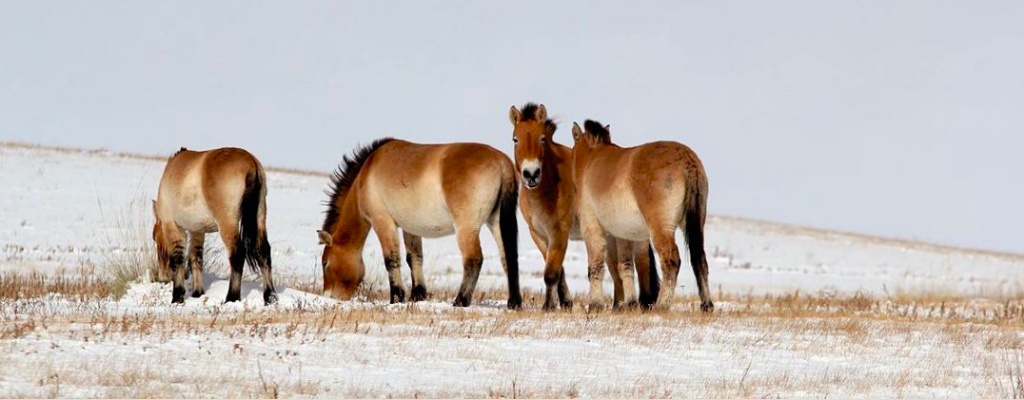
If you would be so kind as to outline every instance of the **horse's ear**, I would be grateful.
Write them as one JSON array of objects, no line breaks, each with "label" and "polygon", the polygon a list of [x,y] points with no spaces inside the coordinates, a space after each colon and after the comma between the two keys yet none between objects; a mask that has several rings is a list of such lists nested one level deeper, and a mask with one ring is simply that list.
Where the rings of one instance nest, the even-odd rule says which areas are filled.
[{"label": "horse's ear", "polygon": [[606,124],[608,125],[605,125],[605,130],[609,132],[610,134],[610,124]]},{"label": "horse's ear", "polygon": [[514,127],[522,118],[522,113],[514,106],[512,106],[509,112],[509,117],[510,121]]},{"label": "horse's ear", "polygon": [[583,132],[579,125],[575,122],[573,122],[572,133],[572,134],[574,141],[578,141],[581,137],[583,134]]},{"label": "horse's ear", "polygon": [[542,123],[548,119],[548,115],[546,109],[546,107],[542,104],[540,104],[537,109],[535,115],[535,119],[538,121],[542,122]]},{"label": "horse's ear", "polygon": [[325,245],[330,246],[333,240],[332,241],[332,236],[331,234],[327,232],[322,230],[317,231],[320,243],[321,244]]}]

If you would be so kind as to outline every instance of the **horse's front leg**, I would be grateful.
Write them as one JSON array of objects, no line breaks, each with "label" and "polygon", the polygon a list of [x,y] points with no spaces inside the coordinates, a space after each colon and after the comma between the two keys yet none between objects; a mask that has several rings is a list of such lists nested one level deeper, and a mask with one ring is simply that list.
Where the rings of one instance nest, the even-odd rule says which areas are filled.
[{"label": "horse's front leg", "polygon": [[580,227],[586,246],[588,261],[588,276],[590,283],[590,291],[589,295],[590,309],[595,310],[603,308],[602,283],[606,254],[607,245],[605,233],[603,229],[598,222],[592,210],[588,207],[584,206],[580,208]]},{"label": "horse's front leg", "polygon": [[400,246],[398,236],[398,228],[394,221],[389,218],[376,218],[372,223],[374,231],[376,232],[380,243],[389,281],[390,303],[392,304],[405,302],[406,295],[401,276],[401,263]]},{"label": "horse's front leg", "polygon": [[201,297],[205,293],[203,277],[203,265],[205,234],[200,232],[189,232],[189,247],[188,262],[190,265],[192,273],[193,285],[192,297],[195,298]]},{"label": "horse's front leg", "polygon": [[163,235],[170,251],[169,257],[169,261],[173,284],[172,293],[172,304],[184,303],[185,296],[184,279],[185,281],[186,261],[185,253],[186,243],[186,237],[184,231],[179,228],[175,225],[170,223],[165,223],[163,229]]},{"label": "horse's front leg", "polygon": [[555,229],[550,241],[545,260],[544,280],[546,285],[546,297],[544,308],[548,310],[555,309],[555,294],[558,293],[560,298],[560,306],[567,309],[571,309],[572,304],[567,292],[567,287],[565,292],[560,292],[561,288],[560,285],[565,285],[564,267],[563,264],[568,242],[568,229]]}]

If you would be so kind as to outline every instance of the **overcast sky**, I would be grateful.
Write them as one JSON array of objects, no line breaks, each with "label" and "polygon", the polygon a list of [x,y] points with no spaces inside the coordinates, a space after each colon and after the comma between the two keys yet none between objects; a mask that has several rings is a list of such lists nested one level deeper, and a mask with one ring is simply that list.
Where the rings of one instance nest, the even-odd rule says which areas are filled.
[{"label": "overcast sky", "polygon": [[717,213],[957,245],[1024,252],[1024,1],[821,1],[767,1],[567,2],[217,2],[71,2],[7,1],[0,3],[0,139],[166,155],[178,148],[246,147],[270,165],[329,170],[356,145],[386,135],[424,142],[481,141],[511,153],[508,107],[530,101],[543,102],[561,124],[555,140],[571,145],[570,124],[590,117],[612,125],[613,141],[626,146],[654,140],[675,140],[690,145],[704,161],[710,180],[710,211]]}]

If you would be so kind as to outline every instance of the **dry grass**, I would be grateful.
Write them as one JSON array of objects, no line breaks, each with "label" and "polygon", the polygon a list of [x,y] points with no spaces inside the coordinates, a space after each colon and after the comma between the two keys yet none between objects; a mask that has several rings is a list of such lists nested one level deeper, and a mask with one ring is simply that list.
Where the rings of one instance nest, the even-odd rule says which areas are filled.
[{"label": "dry grass", "polygon": [[[1024,340],[1020,310],[1024,298],[1002,302],[930,294],[889,299],[834,294],[767,296],[720,295],[718,309],[710,316],[700,312],[693,297],[680,297],[669,310],[590,312],[583,307],[557,312],[539,312],[540,294],[528,292],[529,308],[519,312],[503,311],[504,291],[481,291],[476,300],[479,307],[455,310],[436,305],[382,305],[386,297],[382,290],[367,290],[365,295],[378,303],[358,302],[322,307],[299,306],[292,309],[256,308],[223,312],[216,308],[165,312],[117,313],[91,304],[107,296],[101,291],[87,295],[93,275],[84,273],[55,277],[0,275],[0,295],[9,300],[0,305],[0,345],[12,339],[34,340],[59,337],[86,343],[170,342],[182,338],[210,338],[193,343],[216,357],[236,359],[243,371],[200,374],[199,378],[179,369],[167,372],[148,363],[106,360],[108,367],[94,369],[88,356],[82,359],[83,366],[56,364],[38,375],[39,390],[13,393],[28,396],[69,396],[69,387],[100,387],[86,397],[163,397],[172,396],[259,397],[343,396],[348,397],[657,397],[770,397],[792,395],[826,397],[833,393],[879,395],[877,385],[910,395],[934,393],[927,390],[961,386],[964,364],[947,360],[985,359],[981,373],[987,383],[969,394],[981,397],[1020,397]],[[513,374],[502,381],[466,390],[437,388],[428,390],[369,388],[350,381],[328,382],[301,376],[301,370],[309,361],[289,354],[288,363],[276,362],[265,353],[281,353],[280,343],[310,346],[336,342],[350,336],[399,342],[411,340],[438,341],[539,340],[551,343],[568,340],[614,341],[620,346],[643,347],[658,343],[716,348],[745,360],[739,369],[724,369],[717,378],[694,382],[696,392],[645,374],[628,384],[598,388],[576,380],[539,384]],[[860,370],[856,364],[838,365],[834,369],[809,372],[772,364],[771,354],[782,352],[825,356],[837,352],[854,355],[882,346],[895,358],[920,362],[889,370]],[[52,290],[80,303],[58,313],[43,305]],[[440,289],[433,296],[446,301],[454,294]],[[455,357],[478,358],[473,351]]]},{"label": "dry grass", "polygon": [[142,196],[138,196],[125,207],[117,211],[106,210],[102,201],[97,203],[102,219],[114,221],[114,233],[106,232],[103,239],[108,250],[99,260],[94,260],[98,265],[100,270],[115,288],[114,292],[115,298],[123,295],[130,283],[142,280],[165,282],[170,278],[169,272],[162,269],[157,260],[155,245],[152,239],[153,222],[151,201]]},{"label": "dry grass", "polygon": [[7,301],[47,298],[57,295],[73,301],[83,302],[102,299],[112,295],[118,289],[115,284],[108,280],[100,279],[91,268],[81,268],[73,271],[62,270],[55,273],[46,274],[38,272],[24,273],[6,272],[0,273],[0,299]]}]

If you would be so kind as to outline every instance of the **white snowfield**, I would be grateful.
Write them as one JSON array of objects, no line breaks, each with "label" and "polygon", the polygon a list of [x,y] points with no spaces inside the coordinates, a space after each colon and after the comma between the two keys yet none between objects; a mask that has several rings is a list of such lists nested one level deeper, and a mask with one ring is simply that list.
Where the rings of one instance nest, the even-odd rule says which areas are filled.
[{"label": "white snowfield", "polygon": [[[707,248],[716,313],[708,318],[693,310],[694,278],[688,267],[681,270],[677,293],[684,295],[669,311],[586,314],[581,296],[572,312],[543,313],[535,295],[521,312],[504,311],[505,280],[491,235],[481,234],[486,260],[477,290],[488,297],[463,310],[450,307],[451,297],[398,306],[376,301],[339,302],[292,288],[299,282],[320,282],[320,250],[315,233],[322,223],[328,174],[268,168],[268,228],[280,303],[264,307],[259,282],[248,275],[241,303],[222,304],[226,291],[219,237],[206,240],[214,255],[205,296],[171,307],[169,284],[137,282],[119,299],[80,301],[58,295],[0,302],[0,397],[242,397],[578,397],[981,397],[1018,395],[1024,351],[1024,327],[1015,316],[1024,290],[1024,256],[876,238],[714,215],[707,222]],[[164,165],[163,158],[0,143],[0,273],[46,272],[102,265],[110,256],[131,250],[127,236],[149,246],[150,206]],[[461,278],[461,257],[452,238],[424,240],[425,273],[431,293],[452,292]],[[829,305],[784,316],[769,307],[735,299],[798,293],[830,298],[861,294],[876,301],[863,308]],[[525,292],[543,292],[543,260],[520,222],[520,277]],[[574,297],[587,294],[586,255],[582,243],[572,242],[564,265]],[[954,306],[906,306],[885,299],[924,292],[969,300]],[[365,251],[369,282],[386,291],[386,278],[377,241],[371,236]],[[407,287],[409,270],[402,268]]]}]

